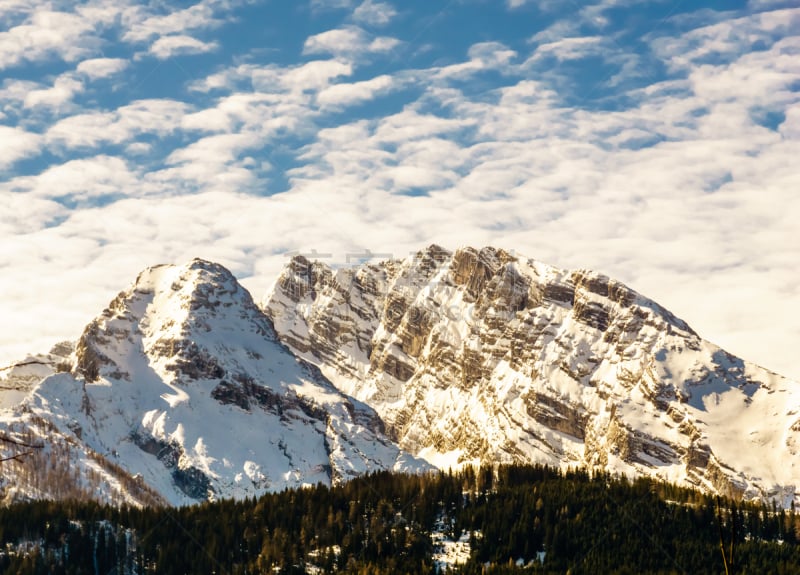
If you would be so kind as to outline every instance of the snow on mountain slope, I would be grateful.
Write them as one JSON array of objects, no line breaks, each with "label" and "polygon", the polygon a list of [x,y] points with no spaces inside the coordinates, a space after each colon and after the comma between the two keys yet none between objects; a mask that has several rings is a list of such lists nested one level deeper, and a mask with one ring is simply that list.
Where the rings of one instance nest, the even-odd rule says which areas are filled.
[{"label": "snow on mountain slope", "polygon": [[539,462],[564,466],[596,466],[625,473],[649,475],[746,498],[772,498],[786,505],[800,496],[800,385],[735,357],[697,336],[685,323],[654,302],[606,276],[584,270],[566,271],[491,248],[448,251],[433,245],[410,258],[336,270],[298,255],[290,262],[263,303],[281,339],[300,356],[315,363],[339,389],[367,403],[379,413],[402,448],[441,467],[476,462]]},{"label": "snow on mountain slope", "polygon": [[174,505],[211,498],[244,497],[304,484],[336,482],[371,470],[388,469],[411,471],[430,467],[403,452],[383,434],[382,422],[372,409],[339,393],[314,367],[295,357],[278,341],[270,320],[255,306],[250,295],[225,268],[199,259],[185,266],[160,266],[148,269],[99,316],[87,326],[76,347],[72,372],[47,376],[11,415],[6,415],[0,425],[37,427],[29,419],[51,426],[53,435],[72,443],[75,461],[87,460],[89,452],[100,455]]},{"label": "snow on mountain slope", "polygon": [[13,407],[19,404],[42,379],[66,367],[69,355],[73,352],[74,346],[68,342],[63,342],[56,345],[49,353],[29,356],[12,365],[0,368],[0,409]]}]

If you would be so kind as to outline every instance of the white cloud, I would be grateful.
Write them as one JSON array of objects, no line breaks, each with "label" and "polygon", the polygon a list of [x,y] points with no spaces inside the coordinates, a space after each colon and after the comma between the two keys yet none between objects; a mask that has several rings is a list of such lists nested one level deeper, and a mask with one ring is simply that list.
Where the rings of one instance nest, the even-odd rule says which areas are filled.
[{"label": "white cloud", "polygon": [[547,78],[554,86],[563,78],[571,73],[564,73],[560,67],[560,63],[588,58],[601,58],[607,66],[612,66],[616,71],[598,83],[613,87],[634,79],[640,79],[651,74],[650,67],[642,54],[621,47],[618,42],[608,35],[575,35],[580,27],[571,22],[562,27],[559,22],[531,38],[531,43],[539,43],[534,52],[522,65],[523,69],[535,70],[539,78]]},{"label": "white cloud", "polygon": [[784,120],[779,127],[779,131],[786,140],[791,140],[800,141],[800,104],[787,110]]},{"label": "white cloud", "polygon": [[40,151],[41,141],[41,137],[37,134],[28,132],[21,128],[0,125],[0,168],[4,169],[12,165],[18,160],[35,155]]},{"label": "white cloud", "polygon": [[159,190],[170,190],[172,194],[183,193],[187,191],[236,190],[241,192],[252,191],[259,182],[258,168],[265,171],[267,167],[263,162],[259,163],[250,156],[246,156],[247,150],[256,151],[265,145],[265,140],[260,133],[249,133],[219,134],[204,137],[183,148],[177,149],[166,158],[165,163],[167,167],[147,174],[145,179]]},{"label": "white cloud", "polygon": [[0,103],[2,103],[2,109],[8,110],[21,104],[24,103],[25,99],[30,92],[44,88],[41,84],[31,81],[25,80],[5,79],[0,90]]},{"label": "white cloud", "polygon": [[551,55],[560,61],[584,58],[588,55],[596,54],[603,50],[604,38],[599,36],[582,36],[580,37],[573,37],[563,38],[556,41],[540,44],[529,61],[532,61],[547,56]]},{"label": "white cloud", "polygon": [[119,144],[125,142],[140,134],[150,134],[163,135],[171,133],[180,127],[184,116],[190,108],[187,104],[173,100],[159,99],[135,101],[112,112],[94,112],[74,115],[61,120],[50,127],[45,134],[49,146],[63,146],[69,148],[92,148],[104,143]]},{"label": "white cloud", "polygon": [[109,112],[95,112],[73,115],[59,121],[48,129],[45,135],[47,142],[51,145],[65,146],[69,148],[86,147],[93,147],[105,142],[114,143],[119,143],[131,137],[131,131],[125,127],[118,126],[116,114]]},{"label": "white cloud", "polygon": [[281,96],[257,93],[235,93],[219,100],[216,106],[199,111],[185,116],[182,123],[183,128],[187,130],[196,130],[206,132],[223,132],[240,131],[244,129],[253,129],[263,125],[271,118],[287,112],[286,105]]},{"label": "white cloud", "polygon": [[52,87],[34,90],[27,93],[24,99],[24,107],[29,108],[47,108],[60,109],[70,103],[76,94],[80,93],[84,90],[84,86],[82,82],[74,77],[71,73],[67,73],[58,77],[55,81]]},{"label": "white cloud", "polygon": [[435,69],[431,75],[434,79],[447,79],[458,78],[463,79],[482,71],[496,71],[502,73],[508,73],[512,67],[511,61],[517,56],[516,52],[499,42],[483,42],[471,46],[468,52],[469,60]]},{"label": "white cloud", "polygon": [[50,58],[58,58],[69,62],[74,61],[92,52],[100,45],[93,22],[73,13],[44,10],[37,10],[30,15],[25,22],[0,33],[0,70],[28,62],[35,62]]},{"label": "white cloud", "polygon": [[[317,130],[314,122],[337,100],[367,98],[366,91],[378,92],[390,89],[385,78],[354,88],[359,93],[342,91],[327,94],[327,90],[339,78],[349,76],[352,72],[352,65],[338,60],[314,60],[303,64],[290,67],[243,65],[217,73],[194,84],[192,88],[199,91],[216,90],[230,90],[230,95],[219,97],[213,105],[184,116],[182,123],[183,129],[204,132],[231,132],[243,135],[257,135],[261,146],[287,136],[294,139],[311,137]],[[316,98],[324,92],[323,100],[330,99],[324,106]]]},{"label": "white cloud", "polygon": [[392,77],[388,75],[382,75],[369,80],[353,83],[335,84],[324,89],[318,94],[317,99],[318,103],[323,106],[334,106],[332,107],[352,105],[370,100],[393,89],[396,85]]},{"label": "white cloud", "polygon": [[[261,66],[245,64],[213,74],[192,84],[191,88],[196,91],[207,92],[217,90],[238,91],[235,98],[263,98],[270,94],[283,94],[290,93],[296,96],[306,92],[317,92],[326,88],[337,78],[349,76],[353,73],[353,64],[332,58],[331,60],[314,60],[298,65],[287,67],[280,67],[272,65]],[[251,90],[258,94],[247,94]]]},{"label": "white cloud", "polygon": [[181,35],[173,35],[159,37],[149,48],[149,52],[159,59],[167,59],[177,55],[184,55],[199,54],[216,50],[218,46],[215,42],[205,42],[189,36]]},{"label": "white cloud", "polygon": [[[18,235],[32,234],[41,230],[60,218],[68,215],[69,211],[63,206],[53,201],[31,196],[27,194],[14,192],[0,185],[0,235],[6,241]],[[6,251],[4,255],[0,255],[0,263],[14,257]]]},{"label": "white cloud", "polygon": [[390,3],[371,0],[365,0],[353,11],[353,19],[357,22],[369,25],[378,26],[386,26],[398,13]]},{"label": "white cloud", "polygon": [[477,123],[476,119],[468,117],[446,118],[434,115],[421,113],[409,108],[399,113],[381,119],[375,130],[375,138],[382,143],[394,143],[407,142],[433,136],[450,135],[454,136],[459,135],[464,128],[471,127]]},{"label": "white cloud", "polygon": [[304,54],[313,54],[328,53],[340,57],[350,57],[373,53],[382,53],[390,51],[400,44],[399,40],[389,37],[372,37],[359,27],[347,27],[327,31],[317,34],[306,39],[303,50]]},{"label": "white cloud", "polygon": [[27,198],[33,196],[43,199],[51,199],[68,202],[72,205],[83,204],[109,197],[140,194],[141,190],[137,184],[137,177],[128,168],[126,162],[119,158],[103,155],[90,158],[73,160],[49,168],[37,176],[18,177],[9,182],[9,186],[18,194],[24,193]]},{"label": "white cloud", "polygon": [[117,58],[94,58],[80,62],[76,69],[77,72],[86,76],[92,80],[109,77],[118,73],[128,67],[129,61],[125,59]]},{"label": "white cloud", "polygon": [[13,14],[24,14],[30,11],[36,3],[31,0],[0,0],[0,16],[7,18]]},{"label": "white cloud", "polygon": [[[279,75],[279,85],[291,91],[318,91],[327,87],[333,79],[351,75],[353,71],[352,65],[348,63],[334,60],[315,60],[300,66],[281,71]],[[269,90],[270,86],[270,73],[263,77],[257,73],[253,77],[253,84],[256,89]]]},{"label": "white cloud", "polygon": [[175,151],[166,160],[166,164],[177,164],[187,162],[192,162],[206,165],[228,163],[233,161],[245,150],[264,143],[257,134],[240,134],[223,134],[204,137],[188,146]]},{"label": "white cloud", "polygon": [[143,155],[150,153],[152,149],[152,145],[148,143],[144,142],[134,142],[128,145],[127,145],[125,149],[128,155],[132,156]]},{"label": "white cloud", "polygon": [[683,69],[698,64],[704,64],[708,58],[717,59],[708,63],[714,65],[724,62],[734,61],[757,45],[771,46],[775,42],[789,35],[800,26],[800,8],[766,12],[734,19],[729,19],[709,25],[698,27],[678,37],[664,37],[653,39],[652,45],[656,53],[673,69]]},{"label": "white cloud", "polygon": [[140,6],[126,14],[124,21],[128,29],[123,36],[124,41],[136,43],[146,42],[159,37],[170,35],[182,36],[185,32],[216,28],[225,21],[215,15],[214,2],[202,1],[187,8],[163,14],[149,14],[146,8]]},{"label": "white cloud", "polygon": [[502,67],[507,65],[511,60],[517,56],[517,53],[500,42],[482,42],[473,45],[469,48],[468,53],[469,58],[474,61],[480,61],[483,65]]},{"label": "white cloud", "polygon": [[372,53],[380,53],[389,52],[398,47],[401,43],[398,39],[385,36],[381,36],[373,39],[366,47],[366,51]]},{"label": "white cloud", "polygon": [[365,35],[364,31],[355,27],[350,29],[339,29],[327,31],[310,37],[306,39],[304,47],[304,53],[310,54],[324,52],[354,52],[366,44]]}]

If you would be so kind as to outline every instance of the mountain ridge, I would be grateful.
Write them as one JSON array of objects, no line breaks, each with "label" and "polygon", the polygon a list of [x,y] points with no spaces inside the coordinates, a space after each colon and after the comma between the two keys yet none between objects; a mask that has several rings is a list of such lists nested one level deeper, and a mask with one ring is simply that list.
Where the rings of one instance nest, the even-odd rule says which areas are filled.
[{"label": "mountain ridge", "polygon": [[241,498],[314,482],[336,483],[372,470],[418,471],[482,463],[541,463],[563,468],[580,467],[662,479],[744,499],[772,499],[785,506],[798,501],[799,384],[740,359],[701,339],[682,319],[622,283],[590,270],[565,270],[495,248],[448,250],[433,244],[407,258],[336,269],[298,255],[292,258],[259,305],[224,266],[203,260],[147,268],[88,325],[78,341],[20,363],[0,378],[0,433],[47,443],[32,465],[14,461],[0,485],[7,499],[65,496],[51,484],[67,476],[79,496],[115,502],[182,504],[223,497]]}]

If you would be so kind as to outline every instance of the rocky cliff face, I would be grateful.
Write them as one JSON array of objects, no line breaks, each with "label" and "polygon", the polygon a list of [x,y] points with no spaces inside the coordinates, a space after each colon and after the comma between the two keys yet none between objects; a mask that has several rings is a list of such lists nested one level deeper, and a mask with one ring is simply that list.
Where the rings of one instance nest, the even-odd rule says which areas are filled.
[{"label": "rocky cliff face", "polygon": [[448,250],[432,245],[412,257],[336,270],[298,256],[287,266],[263,304],[282,341],[298,355],[314,363],[341,390],[376,409],[401,447],[439,466],[481,462],[531,461],[559,465],[595,466],[627,473],[652,475],[736,496],[776,498],[784,505],[795,499],[800,473],[797,442],[800,428],[800,386],[729,354],[701,338],[670,312],[617,281],[587,270],[565,271],[493,248]]},{"label": "rocky cliff face", "polygon": [[[197,259],[185,266],[159,266],[144,271],[130,288],[120,293],[102,314],[88,325],[77,344],[69,372],[46,377],[16,411],[0,422],[9,429],[26,428],[48,446],[56,436],[71,445],[72,459],[86,458],[89,452],[99,454],[119,470],[115,477],[132,476],[163,500],[175,504],[225,497],[244,497],[304,484],[333,483],[373,470],[386,469],[413,471],[430,467],[401,451],[383,432],[382,422],[373,409],[342,394],[311,364],[292,355],[278,340],[271,322],[254,303],[250,295],[223,266]],[[98,498],[112,499],[105,486],[99,488]],[[114,499],[125,498],[126,489],[119,489]]]}]

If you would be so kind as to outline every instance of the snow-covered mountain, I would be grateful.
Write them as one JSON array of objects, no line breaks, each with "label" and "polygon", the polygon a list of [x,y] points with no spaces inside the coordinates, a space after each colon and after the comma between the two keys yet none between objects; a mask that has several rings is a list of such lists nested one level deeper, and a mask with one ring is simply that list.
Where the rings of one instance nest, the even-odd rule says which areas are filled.
[{"label": "snow-covered mountain", "polygon": [[117,502],[183,504],[211,498],[244,497],[304,484],[334,483],[371,470],[385,469],[416,471],[431,466],[402,452],[384,433],[382,421],[370,407],[341,393],[312,365],[294,356],[278,340],[271,322],[254,303],[250,295],[223,266],[196,259],[186,266],[158,266],[147,270],[85,329],[73,353],[64,346],[48,355],[28,358],[4,376],[6,403],[15,403],[20,393],[28,393],[20,404],[0,413],[0,433],[26,445],[2,444],[4,458],[26,450],[32,453],[18,460],[3,463],[3,486],[6,498],[82,496]]},{"label": "snow-covered mountain", "polygon": [[740,359],[699,337],[688,325],[657,304],[609,277],[585,270],[565,271],[493,248],[448,250],[433,245],[410,258],[335,270],[297,255],[287,266],[263,304],[282,341],[300,357],[314,363],[342,391],[374,407],[402,448],[441,467],[477,462],[541,462],[561,466],[595,466],[626,473],[653,476],[739,497],[775,499],[784,505],[800,500],[800,385]]},{"label": "snow-covered mountain", "polygon": [[374,469],[413,471],[481,462],[540,462],[564,467],[585,466],[662,478],[736,496],[800,503],[800,385],[733,356],[701,338],[667,310],[620,283],[588,270],[565,271],[493,248],[448,250],[432,245],[412,257],[339,270],[295,256],[282,273],[260,308],[224,267],[197,259],[184,266],[159,266],[148,269],[88,325],[76,345],[60,344],[48,353],[29,357],[0,373],[0,440],[0,459],[26,454],[3,463],[0,494],[7,499],[33,497],[86,497],[113,502],[185,504],[210,498],[241,497],[317,482],[334,483]]}]

